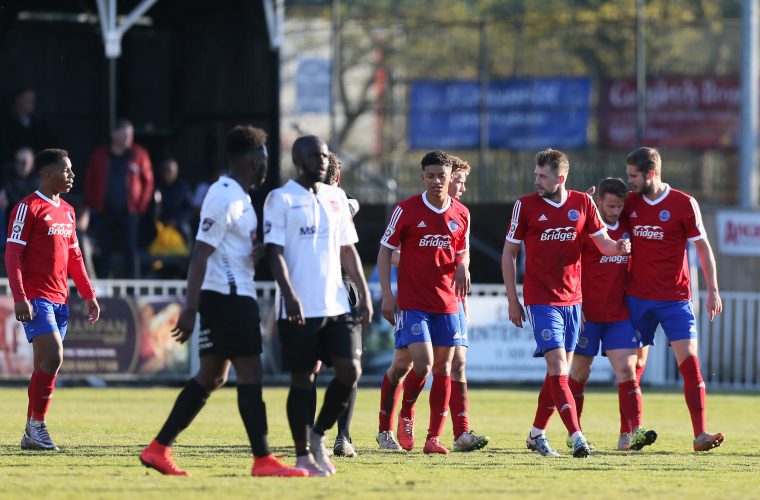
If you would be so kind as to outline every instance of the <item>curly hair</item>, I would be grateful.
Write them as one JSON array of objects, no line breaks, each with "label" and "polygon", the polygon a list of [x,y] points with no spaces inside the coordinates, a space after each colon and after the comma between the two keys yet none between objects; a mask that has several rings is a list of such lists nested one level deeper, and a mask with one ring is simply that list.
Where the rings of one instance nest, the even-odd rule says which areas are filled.
[{"label": "curly hair", "polygon": [[422,158],[421,163],[423,171],[425,167],[431,165],[440,165],[444,167],[452,168],[452,160],[450,155],[445,152],[441,150],[438,150],[429,152]]},{"label": "curly hair", "polygon": [[226,139],[226,149],[229,158],[236,158],[249,153],[266,145],[267,135],[264,130],[248,125],[237,125],[228,132]]},{"label": "curly hair", "polygon": [[328,164],[326,178],[324,183],[331,185],[338,184],[340,179],[340,172],[342,164],[340,160],[336,154],[330,151],[328,159]]}]

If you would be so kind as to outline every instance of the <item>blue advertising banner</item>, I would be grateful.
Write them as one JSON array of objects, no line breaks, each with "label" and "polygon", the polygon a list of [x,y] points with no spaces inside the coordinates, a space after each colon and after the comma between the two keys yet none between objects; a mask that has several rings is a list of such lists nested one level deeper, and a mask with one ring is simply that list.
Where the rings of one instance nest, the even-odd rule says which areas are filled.
[{"label": "blue advertising banner", "polygon": [[[510,149],[581,148],[587,146],[587,130],[591,111],[590,102],[591,80],[587,78],[548,78],[532,79],[494,80],[490,82],[487,101],[489,147]],[[454,148],[477,148],[480,144],[480,83],[474,80],[460,80],[442,81],[416,80],[411,83],[408,120],[408,142],[411,149]]]},{"label": "blue advertising banner", "polygon": [[314,113],[329,114],[331,107],[331,60],[324,58],[299,58],[295,76],[296,102],[296,113],[300,114],[307,113]]}]

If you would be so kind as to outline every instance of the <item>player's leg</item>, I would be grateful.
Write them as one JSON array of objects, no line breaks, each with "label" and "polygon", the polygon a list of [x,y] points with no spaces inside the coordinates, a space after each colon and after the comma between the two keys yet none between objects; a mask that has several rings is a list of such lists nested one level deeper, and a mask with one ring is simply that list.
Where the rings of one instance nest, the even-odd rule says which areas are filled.
[{"label": "player's leg", "polygon": [[142,452],[139,460],[147,467],[153,468],[166,475],[190,475],[189,472],[181,470],[174,462],[171,451],[171,447],[178,435],[190,424],[205,405],[210,393],[226,383],[230,362],[221,355],[214,352],[201,352],[199,372],[188,381],[178,396],[164,424],[154,439]]},{"label": "player's leg", "polygon": [[426,379],[432,367],[433,361],[433,349],[431,341],[430,315],[422,311],[409,310],[400,312],[397,322],[397,346],[407,347],[412,363],[412,368],[404,378],[402,402],[398,420],[397,435],[399,442],[403,449],[410,451],[414,446],[414,412],[417,399],[424,387]]},{"label": "player's leg", "polygon": [[397,347],[394,351],[393,362],[384,375],[381,387],[379,419],[379,427],[376,439],[381,449],[395,451],[402,450],[393,434],[394,418],[397,404],[402,388],[402,382],[412,367],[412,360],[407,347]]},{"label": "player's leg", "polygon": [[636,377],[636,350],[632,347],[612,349],[606,351],[607,356],[614,371],[618,385],[619,407],[626,425],[627,431],[621,434],[618,444],[618,450],[628,449],[639,450],[646,446],[653,444],[657,438],[657,433],[653,430],[648,430],[642,427],[642,421],[643,407],[640,387]]},{"label": "player's leg", "polygon": [[353,446],[350,430],[353,416],[358,388],[356,384],[352,389],[346,410],[340,415],[337,422],[338,432],[333,449],[333,455],[338,456],[342,456],[352,458],[358,455]]},{"label": "player's leg", "polygon": [[641,385],[641,381],[646,365],[649,351],[649,347],[650,346],[646,345],[637,349],[636,375],[637,380]]},{"label": "player's leg", "polygon": [[[477,435],[469,429],[469,408],[468,387],[465,372],[467,345],[455,346],[454,357],[452,361],[451,378],[451,394],[449,403],[454,434],[454,440],[453,447],[454,451],[468,452],[480,449],[486,446],[490,437]],[[460,315],[460,322],[463,316]]]},{"label": "player's leg", "polygon": [[434,345],[433,350],[433,363],[432,367],[433,379],[429,397],[430,412],[429,419],[429,427],[423,452],[427,454],[432,453],[446,454],[450,452],[440,443],[440,436],[443,431],[448,410],[451,390],[451,382],[450,373],[454,350],[454,346],[444,346]]},{"label": "player's leg", "polygon": [[335,376],[326,389],[322,407],[316,420],[309,432],[310,453],[318,465],[334,475],[336,469],[329,459],[325,444],[325,432],[334,426],[341,414],[345,412],[348,406],[351,395],[358,382],[361,375],[361,356],[362,352],[361,333],[361,328],[355,319],[347,314],[327,319],[325,326],[318,331],[319,354],[330,360],[335,372]]},{"label": "player's leg", "polygon": [[591,372],[594,357],[582,354],[576,352],[573,357],[568,382],[571,391],[576,405],[576,412],[580,426],[583,407],[585,399],[585,388]]},{"label": "player's leg", "polygon": [[317,383],[322,364],[318,359],[313,369],[313,381],[311,387],[310,401],[311,409],[310,416],[311,414],[310,425],[313,425],[316,417],[317,403],[318,399],[317,388]]}]

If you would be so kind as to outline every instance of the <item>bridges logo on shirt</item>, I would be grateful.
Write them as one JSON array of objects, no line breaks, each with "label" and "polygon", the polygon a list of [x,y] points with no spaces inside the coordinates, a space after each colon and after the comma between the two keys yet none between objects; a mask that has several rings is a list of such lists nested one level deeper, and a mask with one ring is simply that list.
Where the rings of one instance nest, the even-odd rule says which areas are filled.
[{"label": "bridges logo on shirt", "polygon": [[451,236],[447,235],[435,234],[429,234],[422,237],[419,242],[419,247],[449,248],[451,248]]},{"label": "bridges logo on shirt", "polygon": [[57,235],[66,238],[70,238],[73,232],[72,224],[58,223],[53,223],[48,232],[48,236],[53,236]]},{"label": "bridges logo on shirt", "polygon": [[620,255],[613,256],[601,256],[599,263],[603,264],[603,263],[626,264],[628,263],[629,256],[625,255],[626,256]]},{"label": "bridges logo on shirt", "polygon": [[642,225],[632,227],[634,236],[643,238],[651,240],[664,240],[664,232],[662,227],[658,226]]},{"label": "bridges logo on shirt", "polygon": [[316,235],[319,237],[325,237],[328,235],[329,229],[327,226],[318,227],[314,225],[306,226],[300,227],[299,231],[300,237],[310,237]]},{"label": "bridges logo on shirt", "polygon": [[573,226],[566,226],[568,227],[552,228],[547,229],[541,234],[540,241],[574,241],[577,235]]}]

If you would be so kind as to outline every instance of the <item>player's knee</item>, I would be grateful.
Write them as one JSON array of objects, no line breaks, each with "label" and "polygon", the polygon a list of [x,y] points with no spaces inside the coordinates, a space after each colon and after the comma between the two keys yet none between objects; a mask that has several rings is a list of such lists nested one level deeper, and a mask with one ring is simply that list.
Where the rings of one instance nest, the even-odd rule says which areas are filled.
[{"label": "player's knee", "polygon": [[388,373],[389,379],[393,385],[398,385],[411,369],[413,365],[409,364],[410,365],[399,366],[393,365],[390,369]]},{"label": "player's knee", "polygon": [[618,383],[629,382],[627,381],[635,380],[636,376],[635,365],[627,366],[622,368],[617,371],[616,376]]},{"label": "player's knee", "polygon": [[431,363],[427,362],[417,362],[419,363],[414,363],[412,369],[417,377],[421,379],[427,377],[430,373],[432,367]]},{"label": "player's knee", "polygon": [[452,362],[451,369],[451,377],[452,381],[461,382],[465,381],[465,360],[456,356]]},{"label": "player's knee", "polygon": [[452,371],[452,363],[448,361],[438,362],[433,364],[432,369],[433,374],[437,375],[450,376]]},{"label": "player's knee", "polygon": [[55,374],[58,372],[61,367],[63,360],[63,353],[62,349],[54,349],[46,355],[44,359],[41,364],[41,367],[46,373]]},{"label": "player's knee", "polygon": [[358,382],[362,372],[359,362],[355,362],[335,367],[336,371],[336,377],[340,383],[346,386],[352,386]]}]

